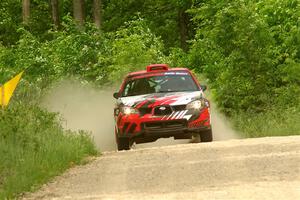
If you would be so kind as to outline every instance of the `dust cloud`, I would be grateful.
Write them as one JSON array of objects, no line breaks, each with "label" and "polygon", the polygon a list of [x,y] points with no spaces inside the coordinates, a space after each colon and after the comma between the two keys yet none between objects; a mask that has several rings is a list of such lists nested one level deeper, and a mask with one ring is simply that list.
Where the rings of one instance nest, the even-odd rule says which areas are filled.
[{"label": "dust cloud", "polygon": [[[54,86],[43,99],[41,106],[52,112],[59,112],[63,119],[63,127],[67,129],[75,130],[85,130],[90,132],[98,149],[102,151],[111,151],[116,150],[116,146],[114,132],[114,124],[113,111],[115,100],[112,96],[114,89],[98,90],[91,86],[87,85],[83,85],[77,81],[62,81]],[[225,117],[217,111],[216,106],[212,103],[212,119],[214,140],[225,140],[238,138],[238,134],[231,128]],[[175,140],[172,138],[163,139],[156,140],[156,142],[136,145],[132,148],[141,148],[162,146],[189,143],[191,140]]]},{"label": "dust cloud", "polygon": [[112,89],[98,90],[91,86],[81,84],[77,81],[62,81],[54,86],[43,99],[42,106],[48,110],[54,112],[59,112],[63,119],[63,127],[72,130],[85,130],[90,132],[98,149],[102,151],[108,151],[115,150],[116,148],[114,132],[114,125],[113,110],[115,101],[111,94],[113,94]]},{"label": "dust cloud", "polygon": [[231,125],[223,114],[219,112],[216,106],[212,101],[211,103],[211,121],[213,133],[214,141],[227,140],[234,139],[238,139],[240,138],[240,134],[237,133],[231,126]]}]

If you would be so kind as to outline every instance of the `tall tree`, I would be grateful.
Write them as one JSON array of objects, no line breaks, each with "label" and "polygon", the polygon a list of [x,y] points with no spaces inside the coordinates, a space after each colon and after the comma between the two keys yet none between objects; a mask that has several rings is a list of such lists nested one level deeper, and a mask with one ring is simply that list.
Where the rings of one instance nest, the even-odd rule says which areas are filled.
[{"label": "tall tree", "polygon": [[28,24],[30,16],[30,0],[22,0],[22,9],[23,23]]},{"label": "tall tree", "polygon": [[186,13],[186,9],[182,8],[179,8],[178,13],[178,22],[180,33],[180,40],[181,48],[186,51],[187,51],[188,47],[187,43],[189,31],[188,29],[188,25],[190,20],[188,14]]},{"label": "tall tree", "polygon": [[54,25],[54,26],[56,29],[59,28],[60,24],[59,15],[59,4],[58,0],[51,0],[51,4],[52,18]]},{"label": "tall tree", "polygon": [[82,0],[73,0],[73,13],[75,21],[81,26],[83,26],[84,22],[84,1]]},{"label": "tall tree", "polygon": [[93,12],[94,22],[96,26],[100,29],[101,28],[102,20],[101,12],[102,10],[101,11],[102,5],[102,1],[100,0],[93,0]]},{"label": "tall tree", "polygon": [[[176,0],[171,0],[176,7],[177,7],[178,13],[178,25],[180,33],[180,40],[181,48],[185,50],[186,51],[188,50],[188,46],[187,41],[190,37],[191,26],[190,21],[190,17],[188,13],[187,14],[187,10],[191,8],[193,4],[193,1],[191,0],[180,1]],[[201,1],[203,0],[199,0]]]},{"label": "tall tree", "polygon": [[167,50],[171,47],[180,47],[187,51],[188,45],[187,41],[193,38],[194,33],[193,24],[190,20],[191,17],[189,12],[187,12],[192,6],[194,2],[201,3],[206,0],[147,0],[149,1],[141,0],[102,0],[103,8],[104,8],[102,29],[106,31],[112,31],[116,30],[126,22],[130,20],[135,19],[137,15],[147,21],[151,30],[157,35],[161,36],[164,41]]}]

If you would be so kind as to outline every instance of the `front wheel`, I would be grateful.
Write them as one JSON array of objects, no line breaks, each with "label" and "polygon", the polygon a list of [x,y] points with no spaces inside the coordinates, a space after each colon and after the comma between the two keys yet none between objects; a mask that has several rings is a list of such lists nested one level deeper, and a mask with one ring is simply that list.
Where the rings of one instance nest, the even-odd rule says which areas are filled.
[{"label": "front wheel", "polygon": [[209,130],[207,130],[200,133],[200,136],[201,142],[212,142],[213,138],[212,131],[211,129]]},{"label": "front wheel", "polygon": [[125,150],[129,150],[130,148],[130,142],[129,138],[121,138],[117,137],[117,142],[118,150],[120,151]]}]

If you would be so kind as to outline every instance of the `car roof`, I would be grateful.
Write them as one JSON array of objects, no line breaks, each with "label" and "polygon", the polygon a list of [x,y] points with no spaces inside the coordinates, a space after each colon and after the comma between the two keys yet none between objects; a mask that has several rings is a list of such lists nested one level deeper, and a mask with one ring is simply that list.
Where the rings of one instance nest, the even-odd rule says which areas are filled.
[{"label": "car roof", "polygon": [[[156,71],[153,71],[149,72],[146,70],[142,70],[140,71],[132,72],[127,75],[128,76],[134,76],[139,75],[148,74],[152,73],[151,74],[155,73]],[[185,68],[170,68],[164,72],[180,71],[188,71],[189,73],[189,69]],[[161,72],[162,71],[158,71],[157,72]]]}]

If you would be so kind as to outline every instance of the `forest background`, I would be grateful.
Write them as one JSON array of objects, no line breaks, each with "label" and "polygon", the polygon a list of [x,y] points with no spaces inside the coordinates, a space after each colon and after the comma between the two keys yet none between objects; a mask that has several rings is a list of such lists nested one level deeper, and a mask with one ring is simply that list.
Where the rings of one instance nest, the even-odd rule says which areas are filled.
[{"label": "forest background", "polygon": [[70,78],[75,79],[84,84],[90,83],[99,88],[117,84],[127,72],[142,69],[150,63],[166,63],[173,67],[186,67],[201,75],[208,84],[214,101],[243,137],[256,137],[300,134],[300,0],[142,0],[1,0],[0,5],[0,83],[4,83],[26,68],[24,76],[12,100],[11,105],[0,112],[0,199],[14,197],[25,191],[33,190],[50,178],[62,172],[70,166],[84,162],[85,156],[97,154],[93,141],[85,131],[75,132],[63,130],[57,113],[50,113],[39,106],[42,97],[57,81]]}]

